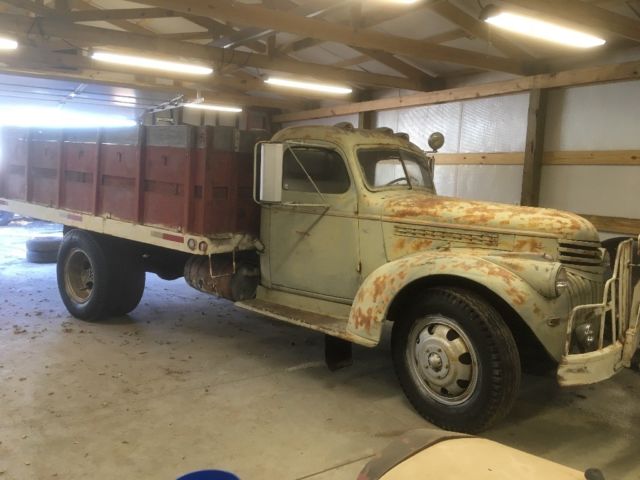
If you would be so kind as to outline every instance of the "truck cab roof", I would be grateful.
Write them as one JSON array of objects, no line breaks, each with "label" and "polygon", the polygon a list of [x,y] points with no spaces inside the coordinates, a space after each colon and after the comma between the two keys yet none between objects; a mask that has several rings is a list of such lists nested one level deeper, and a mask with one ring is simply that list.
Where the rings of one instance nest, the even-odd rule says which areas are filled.
[{"label": "truck cab roof", "polygon": [[403,133],[395,133],[391,128],[362,129],[356,128],[349,123],[345,122],[330,126],[315,125],[301,126],[295,126],[286,128],[275,134],[271,141],[281,142],[288,141],[325,141],[339,145],[348,150],[358,145],[368,144],[387,145],[392,145],[410,150],[423,155],[424,151],[410,141],[408,135]]}]

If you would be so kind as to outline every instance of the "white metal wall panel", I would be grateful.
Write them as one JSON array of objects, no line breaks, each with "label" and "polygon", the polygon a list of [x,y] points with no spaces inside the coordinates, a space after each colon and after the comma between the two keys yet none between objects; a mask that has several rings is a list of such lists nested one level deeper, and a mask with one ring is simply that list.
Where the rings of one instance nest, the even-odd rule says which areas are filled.
[{"label": "white metal wall panel", "polygon": [[515,204],[519,204],[521,193],[522,166],[484,165],[462,165],[457,167],[458,171],[456,186],[456,196],[463,198],[476,199],[506,203]]},{"label": "white metal wall panel", "polygon": [[564,166],[554,165],[543,167],[542,171],[540,201],[540,205],[588,214],[634,218],[640,218],[640,199],[638,195],[640,184],[640,167],[634,166]]},{"label": "white metal wall panel", "polygon": [[640,82],[633,81],[580,87],[551,91],[549,98],[548,113],[546,122],[545,151],[569,150],[597,150],[636,149],[640,148]]},{"label": "white metal wall panel", "polygon": [[440,166],[436,165],[434,169],[434,181],[438,195],[451,196],[456,196],[456,188],[457,182],[458,166],[452,165],[442,165]]},{"label": "white metal wall panel", "polygon": [[474,165],[442,165],[435,168],[434,176],[437,192],[441,195],[513,204],[519,204],[522,173],[522,166]]}]

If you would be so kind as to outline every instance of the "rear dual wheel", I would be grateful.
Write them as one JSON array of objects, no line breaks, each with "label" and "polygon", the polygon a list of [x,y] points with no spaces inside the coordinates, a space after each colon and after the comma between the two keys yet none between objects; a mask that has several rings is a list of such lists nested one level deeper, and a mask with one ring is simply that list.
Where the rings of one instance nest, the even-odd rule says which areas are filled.
[{"label": "rear dual wheel", "polygon": [[117,246],[110,238],[75,229],[65,234],[59,251],[57,269],[58,288],[63,302],[70,313],[75,317],[83,320],[94,321],[100,320],[108,316],[119,316],[130,312],[137,306],[143,294],[145,273],[139,261],[125,249]]},{"label": "rear dual wheel", "polygon": [[508,413],[514,402],[520,382],[520,360],[513,336],[496,310],[476,294],[455,288],[432,288],[427,291],[405,318],[396,320],[392,334],[392,352],[395,368],[402,387],[407,397],[421,415],[436,425],[449,430],[473,433],[483,430]]}]

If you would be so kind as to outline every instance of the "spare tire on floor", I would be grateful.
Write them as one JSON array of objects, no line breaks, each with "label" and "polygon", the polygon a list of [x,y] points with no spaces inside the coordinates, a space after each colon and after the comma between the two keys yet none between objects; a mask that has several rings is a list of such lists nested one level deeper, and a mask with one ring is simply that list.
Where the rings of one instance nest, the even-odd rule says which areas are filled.
[{"label": "spare tire on floor", "polygon": [[35,263],[56,263],[59,250],[62,238],[54,236],[41,236],[29,239],[26,243],[27,249],[27,253],[26,257],[28,262]]},{"label": "spare tire on floor", "polygon": [[11,212],[4,211],[0,210],[0,226],[5,226],[7,225],[13,220],[14,214]]}]

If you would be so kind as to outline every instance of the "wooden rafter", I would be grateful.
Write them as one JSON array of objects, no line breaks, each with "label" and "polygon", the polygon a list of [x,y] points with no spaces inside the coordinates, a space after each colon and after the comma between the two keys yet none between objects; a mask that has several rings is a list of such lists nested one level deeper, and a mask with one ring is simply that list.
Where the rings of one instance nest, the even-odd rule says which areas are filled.
[{"label": "wooden rafter", "polygon": [[[271,8],[279,7],[281,10],[306,17],[319,17],[319,16],[335,10],[338,8],[343,8],[346,2],[343,0],[333,0],[327,1],[306,3],[301,6],[287,0],[275,3]],[[218,46],[229,48],[245,45],[249,41],[264,38],[275,31],[272,29],[264,29],[253,27],[249,27],[233,33],[227,37],[220,40]]]},{"label": "wooden rafter", "polygon": [[504,54],[510,57],[532,62],[533,58],[529,53],[488,28],[487,24],[470,15],[460,8],[445,0],[431,3],[428,4],[428,8],[460,27],[469,34],[486,41]]},{"label": "wooden rafter", "polygon": [[350,27],[280,11],[276,11],[253,5],[230,2],[226,0],[207,1],[189,0],[182,0],[178,3],[171,0],[143,0],[143,3],[160,7],[173,8],[187,13],[225,20],[244,25],[249,25],[316,38],[320,40],[336,42],[357,47],[385,51],[389,53],[465,65],[487,70],[494,70],[520,74],[526,70],[522,62],[431,43],[392,35],[368,29],[355,31]]},{"label": "wooden rafter", "polygon": [[546,74],[535,75],[516,79],[448,89],[432,92],[421,93],[397,97],[340,105],[293,113],[274,116],[274,122],[287,122],[321,118],[358,113],[365,111],[376,111],[436,104],[486,97],[511,94],[537,89],[556,88],[577,85],[583,85],[636,79],[640,79],[640,61],[592,67]]},{"label": "wooden rafter", "polygon": [[42,17],[37,20],[38,29],[33,30],[33,18],[18,15],[0,14],[0,29],[5,32],[11,32],[19,35],[29,32],[36,36],[54,37],[96,45],[107,45],[127,49],[133,49],[143,53],[200,59],[218,66],[227,65],[273,70],[334,81],[344,81],[359,84],[392,87],[414,90],[421,90],[423,85],[411,80],[398,77],[337,68],[329,66],[303,62],[277,57],[273,58],[247,52],[230,51],[218,48],[166,39],[151,35],[117,31],[90,26],[76,24],[57,18]]},{"label": "wooden rafter", "polygon": [[[440,34],[432,35],[423,39],[435,43],[440,43],[463,38],[468,35],[463,29],[456,29]],[[337,67],[345,67],[357,65],[370,61],[371,57],[363,54],[349,59],[345,59],[337,62],[331,65]]]},{"label": "wooden rafter", "polygon": [[[117,66],[98,66],[88,58],[75,55],[64,54],[28,47],[21,47],[21,55],[17,56],[11,53],[0,53],[0,72],[7,73],[18,73],[23,72],[31,76],[43,76],[51,78],[71,79],[84,82],[114,84],[136,88],[144,88],[175,93],[187,93],[194,97],[197,91],[214,93],[217,99],[222,102],[285,109],[299,108],[303,105],[300,101],[251,96],[246,95],[241,92],[220,92],[231,87],[239,88],[241,83],[222,77],[217,77],[207,81],[200,81],[176,75],[171,76],[145,75],[143,80],[139,77],[131,78],[131,72]],[[166,79],[162,82],[158,82],[159,79]],[[167,78],[173,83],[167,83]]]},{"label": "wooden rafter", "polygon": [[[127,32],[137,33],[144,34],[149,33],[153,33],[148,29],[143,27],[133,22],[127,20],[117,19],[112,19],[110,20],[105,20],[110,24]],[[83,0],[74,0],[74,7],[81,9],[85,9],[91,11],[101,12],[102,10],[87,1]]]},{"label": "wooden rafter", "polygon": [[173,10],[157,8],[137,8],[115,9],[100,9],[96,8],[89,10],[78,10],[67,13],[65,16],[67,20],[75,22],[85,22],[102,21],[123,20],[142,19],[163,18],[181,16],[181,14],[176,14]]}]

